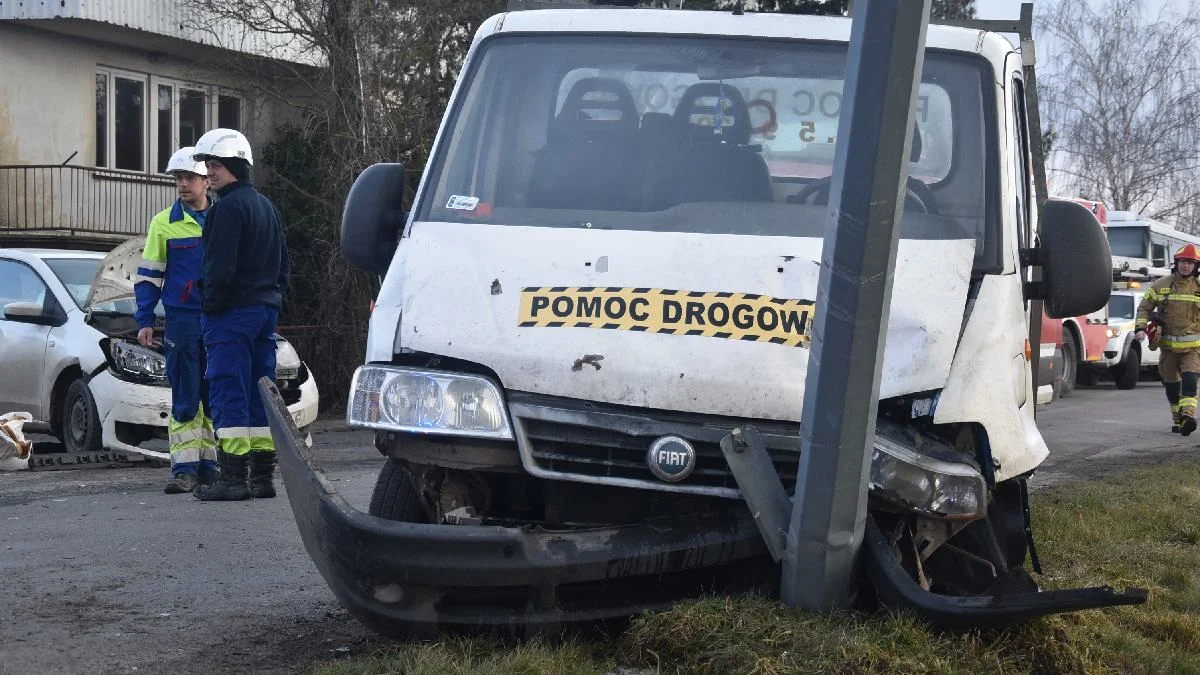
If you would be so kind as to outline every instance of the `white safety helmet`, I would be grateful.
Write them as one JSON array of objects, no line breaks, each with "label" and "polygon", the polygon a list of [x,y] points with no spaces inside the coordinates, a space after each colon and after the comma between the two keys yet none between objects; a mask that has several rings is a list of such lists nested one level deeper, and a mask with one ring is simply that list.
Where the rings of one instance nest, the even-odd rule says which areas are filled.
[{"label": "white safety helmet", "polygon": [[249,164],[253,165],[251,146],[243,134],[233,129],[218,128],[209,131],[202,135],[196,144],[193,159],[200,162],[215,158],[236,158],[244,160]]},{"label": "white safety helmet", "polygon": [[169,160],[166,168],[165,173],[173,175],[178,171],[184,171],[193,173],[202,176],[207,176],[207,169],[205,163],[192,159],[195,152],[195,148],[191,146],[180,149],[173,154]]}]

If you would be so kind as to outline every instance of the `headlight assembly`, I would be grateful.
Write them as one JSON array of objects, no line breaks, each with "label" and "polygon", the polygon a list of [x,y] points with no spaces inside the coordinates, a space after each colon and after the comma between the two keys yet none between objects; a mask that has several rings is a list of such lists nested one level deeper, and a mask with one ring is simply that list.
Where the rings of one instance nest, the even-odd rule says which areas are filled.
[{"label": "headlight assembly", "polygon": [[300,357],[291,343],[282,337],[276,338],[276,379],[295,379],[299,377],[301,362]]},{"label": "headlight assembly", "polygon": [[166,386],[167,384],[165,359],[162,354],[132,343],[114,339],[108,342],[108,347],[105,351],[110,365],[118,375],[137,381]]},{"label": "headlight assembly", "polygon": [[487,378],[473,375],[387,366],[368,366],[361,367],[356,371],[350,393],[347,420],[350,425],[377,429],[492,438],[513,439],[512,432],[499,387]]},{"label": "headlight assembly", "polygon": [[882,433],[877,433],[874,440],[869,483],[870,495],[901,509],[936,518],[955,520],[976,520],[986,516],[987,494],[986,481],[980,473],[968,464],[938,459],[915,451]]}]

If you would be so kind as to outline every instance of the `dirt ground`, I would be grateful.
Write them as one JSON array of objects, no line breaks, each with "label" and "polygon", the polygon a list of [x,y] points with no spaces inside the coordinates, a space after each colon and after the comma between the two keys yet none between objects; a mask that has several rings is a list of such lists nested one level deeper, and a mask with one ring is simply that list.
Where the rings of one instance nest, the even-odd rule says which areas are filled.
[{"label": "dirt ground", "polygon": [[[286,497],[237,503],[201,503],[188,496],[163,495],[164,468],[128,466],[119,468],[15,472],[0,475],[0,673],[121,673],[308,672],[318,663],[375,650],[387,642],[363,629],[337,604],[303,548]],[[1187,439],[1166,432],[1170,420],[1159,384],[1145,381],[1134,391],[1118,391],[1107,385],[1077,390],[1075,395],[1045,408],[1038,417],[1052,454],[1032,481],[1036,489],[1195,454],[1200,435]],[[381,461],[367,433],[345,429],[337,419],[319,422],[312,436],[319,458],[343,495],[364,511]],[[39,450],[55,449],[47,442]]]}]

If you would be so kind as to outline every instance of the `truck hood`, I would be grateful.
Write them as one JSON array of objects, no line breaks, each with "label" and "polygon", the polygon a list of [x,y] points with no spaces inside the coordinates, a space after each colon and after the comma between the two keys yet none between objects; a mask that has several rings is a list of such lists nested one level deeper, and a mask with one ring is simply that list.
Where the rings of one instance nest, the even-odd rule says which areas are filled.
[{"label": "truck hood", "polygon": [[[401,308],[395,348],[464,359],[492,368],[506,389],[618,404],[719,415],[744,416],[749,409],[762,419],[799,420],[810,350],[808,339],[818,282],[823,241],[819,238],[601,230],[418,222],[400,246],[388,279],[401,279],[399,287],[385,287],[380,303]],[[903,240],[899,242],[880,394],[883,398],[938,389],[947,381],[963,320],[975,245],[974,240]]]},{"label": "truck hood", "polygon": [[146,240],[144,235],[129,239],[115,248],[104,258],[93,282],[84,306],[85,311],[101,304],[134,297],[134,287],[138,264],[142,256]]}]

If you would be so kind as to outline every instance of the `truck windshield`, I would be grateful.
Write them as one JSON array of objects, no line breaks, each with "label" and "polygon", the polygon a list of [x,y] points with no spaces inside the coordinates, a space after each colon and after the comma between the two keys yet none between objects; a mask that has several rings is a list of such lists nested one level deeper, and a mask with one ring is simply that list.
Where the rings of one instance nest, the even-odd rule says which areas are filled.
[{"label": "truck windshield", "polygon": [[1109,297],[1108,312],[1110,319],[1115,319],[1130,320],[1134,319],[1136,310],[1135,306],[1134,297],[1130,295],[1119,295],[1115,294]]},{"label": "truck windshield", "polygon": [[1109,243],[1111,255],[1138,258],[1148,258],[1146,251],[1148,240],[1148,228],[1144,226],[1138,227],[1115,227],[1109,226],[1107,230],[1107,236]]},{"label": "truck windshield", "polygon": [[[503,36],[484,41],[463,85],[446,134],[437,147],[417,216],[421,220],[539,226],[760,235],[823,237],[842,99],[846,46],[806,42],[651,36]],[[917,239],[975,239],[977,271],[996,271],[1001,265],[997,175],[988,156],[996,150],[992,82],[982,61],[963,55],[928,51],[918,95],[902,236]]]}]

